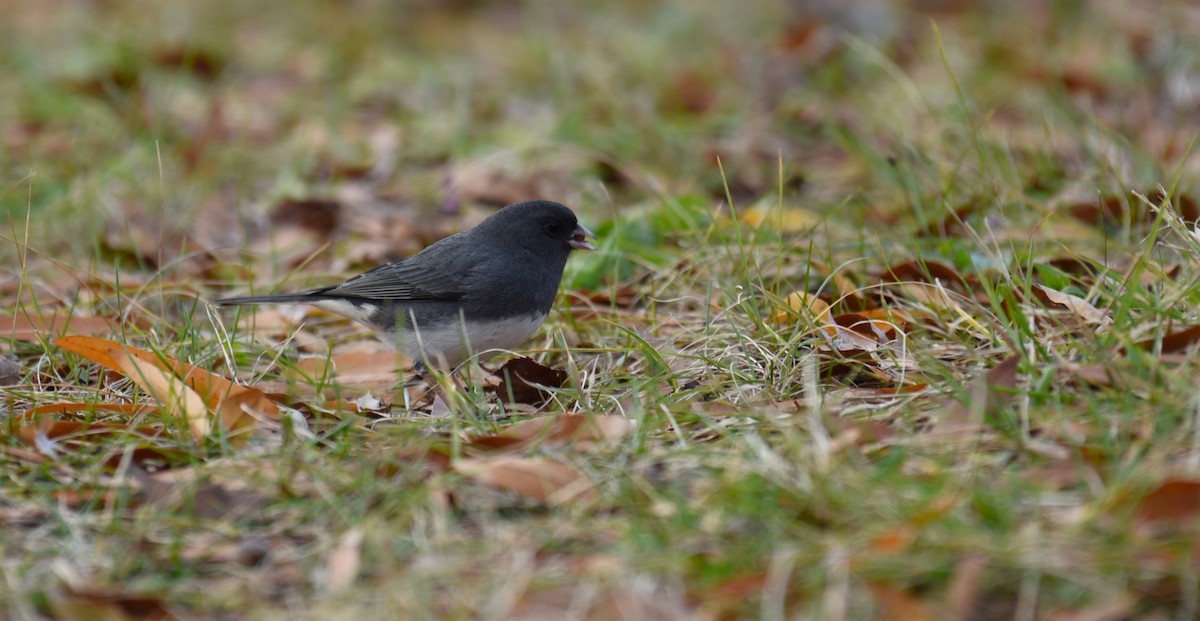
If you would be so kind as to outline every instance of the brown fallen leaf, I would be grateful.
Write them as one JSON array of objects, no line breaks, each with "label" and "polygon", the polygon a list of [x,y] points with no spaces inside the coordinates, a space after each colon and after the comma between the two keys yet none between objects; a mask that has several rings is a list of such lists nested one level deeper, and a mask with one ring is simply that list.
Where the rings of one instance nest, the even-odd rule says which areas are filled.
[{"label": "brown fallen leaf", "polygon": [[[1195,325],[1180,331],[1170,332],[1161,338],[1161,353],[1173,353],[1182,351],[1187,349],[1200,340],[1200,325]],[[1152,338],[1137,343],[1137,347],[1147,351],[1152,351],[1158,343],[1158,340]]]},{"label": "brown fallen leaf", "polygon": [[1020,361],[1020,356],[1014,354],[1007,358],[987,372],[986,379],[989,393],[997,393],[1011,397],[1011,393],[1017,388],[1018,380],[1018,369]]},{"label": "brown fallen leaf", "polygon": [[[1067,206],[1067,210],[1076,218],[1090,225],[1109,224],[1121,224],[1128,217],[1134,224],[1154,222],[1156,216],[1153,210],[1149,209],[1134,192],[1126,196],[1110,195],[1103,196],[1099,201],[1084,201]],[[1189,194],[1181,194],[1169,198],[1182,220],[1193,222],[1200,218],[1200,205]],[[1159,205],[1167,201],[1168,197],[1159,188],[1143,194],[1152,204]]]},{"label": "brown fallen leaf", "polygon": [[1100,310],[1082,298],[1037,284],[1033,286],[1032,291],[1036,297],[1044,303],[1052,303],[1066,308],[1088,323],[1104,325],[1110,325],[1113,321],[1107,312]]},{"label": "brown fallen leaf", "polygon": [[[86,336],[64,336],[54,341],[55,345],[84,357],[113,371],[122,372],[120,365],[116,362],[115,353],[126,350],[127,346],[112,341]],[[144,359],[148,361],[154,361],[158,358],[147,352],[133,348],[128,349],[141,353],[136,355],[145,355]]]},{"label": "brown fallen leaf", "polygon": [[862,313],[845,313],[832,318],[832,323],[855,332],[881,344],[895,341],[899,333],[897,324],[886,320],[872,319]]},{"label": "brown fallen leaf", "polygon": [[144,595],[118,588],[108,588],[97,586],[73,586],[62,592],[54,593],[49,599],[50,607],[56,619],[88,619],[98,621],[170,621],[177,618],[159,597]]},{"label": "brown fallen leaf", "polygon": [[314,198],[304,199],[285,199],[272,209],[269,216],[271,223],[277,228],[295,227],[310,231],[324,237],[332,235],[340,228],[344,209],[340,202],[332,199]]},{"label": "brown fallen leaf", "polygon": [[900,553],[910,548],[916,540],[919,533],[911,524],[901,524],[896,527],[886,531],[872,538],[868,544],[868,548],[874,553],[880,555],[891,555]]},{"label": "brown fallen leaf", "polygon": [[20,383],[22,377],[25,370],[20,363],[6,356],[0,358],[0,386],[11,386]]},{"label": "brown fallen leaf", "polygon": [[803,319],[807,324],[821,326],[828,325],[830,321],[830,305],[815,295],[804,291],[794,291],[784,300],[787,307],[776,312],[773,319],[778,323],[788,323]]},{"label": "brown fallen leaf", "polygon": [[324,585],[325,590],[330,592],[340,590],[351,585],[359,575],[361,565],[363,532],[357,529],[351,529],[343,534],[336,545],[330,552],[325,563]]},{"label": "brown fallen leaf", "polygon": [[546,389],[560,388],[565,384],[568,376],[566,372],[548,367],[529,358],[519,357],[507,362],[494,374],[500,378],[500,383],[493,389],[501,402],[509,404],[518,403],[538,406],[546,403],[554,394]]},{"label": "brown fallen leaf", "polygon": [[161,508],[173,508],[189,512],[202,519],[229,520],[258,511],[269,499],[261,493],[238,479],[225,482],[216,481],[193,467],[185,467],[148,474],[140,468],[131,468],[130,472],[139,484],[143,501]]},{"label": "brown fallen leaf", "polygon": [[152,412],[153,408],[130,404],[55,403],[39,405],[22,413],[17,419],[24,423],[17,434],[23,441],[32,445],[35,441],[34,434],[39,433],[52,439],[84,431],[92,433],[103,433],[111,431],[131,431],[148,436],[158,435],[160,430],[149,427],[131,428],[122,424],[47,419],[48,415],[80,412],[92,417],[97,412],[107,412],[137,415]]},{"label": "brown fallen leaf", "polygon": [[95,316],[72,316],[56,313],[42,316],[23,314],[15,316],[7,315],[0,316],[0,338],[8,338],[19,341],[36,341],[41,337],[53,337],[65,334],[106,335],[115,333],[117,330],[113,323],[104,318]]},{"label": "brown fallen leaf", "polygon": [[179,47],[165,47],[155,50],[152,57],[154,64],[164,69],[190,73],[199,78],[210,81],[216,79],[229,63],[229,59],[214,48],[206,48],[177,46]]},{"label": "brown fallen leaf", "polygon": [[1193,479],[1173,478],[1162,482],[1139,502],[1135,512],[1138,520],[1146,524],[1167,526],[1174,525],[1181,525],[1195,522],[1200,510],[1200,480]]},{"label": "brown fallen leaf", "polygon": [[561,446],[571,446],[583,449],[602,443],[610,443],[618,441],[632,429],[634,423],[625,417],[612,415],[593,415],[566,413],[552,417],[537,418],[519,422],[509,426],[499,433],[471,439],[466,445],[466,450],[522,450],[534,445]]},{"label": "brown fallen leaf", "polygon": [[913,260],[889,267],[877,276],[882,282],[901,282],[905,281],[928,282],[940,281],[945,284],[952,284],[956,285],[964,282],[964,278],[954,268],[939,262],[926,260],[920,261]]},{"label": "brown fallen leaf", "polygon": [[859,446],[881,442],[896,435],[896,430],[891,426],[879,421],[865,420],[855,420],[839,416],[825,416],[825,427],[835,435],[834,444],[840,446],[851,444]]},{"label": "brown fallen leaf", "polygon": [[589,500],[597,497],[597,492],[590,482],[574,468],[548,459],[516,456],[498,456],[481,459],[461,459],[451,464],[454,470],[478,481],[502,489],[512,491],[526,498],[554,505],[581,500]]},{"label": "brown fallen leaf", "polygon": [[982,580],[988,567],[988,558],[974,554],[968,554],[958,561],[949,584],[946,589],[945,604],[951,619],[971,619],[971,613],[975,610],[982,591]]},{"label": "brown fallen leaf", "polygon": [[739,603],[759,595],[767,587],[768,579],[767,573],[759,571],[754,573],[739,575],[725,580],[699,594],[698,597],[703,603],[710,604]]},{"label": "brown fallen leaf", "polygon": [[876,604],[876,614],[875,619],[882,621],[932,621],[938,618],[929,604],[919,599],[911,593],[891,585],[879,583],[868,584],[869,590]]},{"label": "brown fallen leaf", "polygon": [[[1095,604],[1081,608],[1061,609],[1053,611],[1044,617],[1045,621],[1121,621],[1132,618],[1130,615],[1138,602],[1134,597],[1127,595],[1117,595],[1111,599]],[[1165,615],[1162,619],[1166,619]]]},{"label": "brown fallen leaf", "polygon": [[376,351],[374,352],[350,352],[334,354],[328,357],[318,356],[300,360],[290,375],[299,381],[320,382],[330,380],[342,386],[380,392],[388,391],[397,384],[400,374],[408,365],[408,360],[403,355],[393,351]]},{"label": "brown fallen leaf", "polygon": [[189,429],[195,441],[199,442],[208,435],[211,429],[207,405],[198,393],[179,378],[165,371],[157,365],[147,362],[122,351],[116,351],[113,355],[117,365],[127,377],[158,401],[168,413],[179,416]]},{"label": "brown fallen leaf", "polygon": [[[242,407],[251,403],[255,412],[272,420],[279,420],[278,406],[259,389],[239,384],[195,366],[130,346],[89,336],[78,335],[62,337],[54,341],[57,346],[82,356],[111,370],[124,374],[157,399],[160,396],[146,386],[141,386],[139,377],[152,378],[159,386],[156,390],[168,389],[168,396],[174,381],[181,382],[187,390],[176,392],[183,400],[183,404],[191,407],[189,426],[195,435],[201,428],[211,431],[208,420],[201,424],[195,402],[190,395],[195,395],[206,408],[221,413],[219,421],[230,426],[223,427],[228,432],[237,427],[244,428],[249,422],[234,413],[244,413]],[[228,405],[223,405],[227,399],[235,399]]]},{"label": "brown fallen leaf", "polygon": [[233,441],[244,438],[247,432],[254,430],[257,426],[260,418],[271,420],[279,420],[280,413],[278,405],[264,393],[255,389],[251,389],[232,394],[220,402],[216,409],[221,428],[229,440]]}]

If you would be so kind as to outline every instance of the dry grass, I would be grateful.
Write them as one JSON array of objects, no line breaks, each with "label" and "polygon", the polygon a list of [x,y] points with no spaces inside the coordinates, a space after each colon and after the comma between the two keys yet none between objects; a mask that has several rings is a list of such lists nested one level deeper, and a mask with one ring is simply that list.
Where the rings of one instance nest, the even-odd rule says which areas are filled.
[{"label": "dry grass", "polygon": [[[0,298],[5,316],[0,497],[0,616],[15,619],[435,618],[1194,619],[1200,606],[1196,576],[1200,504],[1200,403],[1196,396],[1200,296],[1194,151],[1197,12],[1186,3],[988,6],[906,2],[644,5],[329,4],[313,0],[268,8],[225,3],[0,4],[0,174],[4,226]],[[572,258],[556,313],[522,352],[568,376],[545,406],[501,404],[485,364],[449,416],[430,416],[423,393],[364,331],[336,318],[298,310],[218,315],[205,302],[227,292],[329,282],[478,222],[494,205],[535,196],[569,203],[600,236],[601,251]],[[53,343],[58,333],[95,333],[236,381],[286,407],[198,433],[208,411],[230,415],[221,398],[189,403],[155,366],[102,366]],[[89,406],[46,416],[40,434],[25,418],[32,408],[64,403]]]}]

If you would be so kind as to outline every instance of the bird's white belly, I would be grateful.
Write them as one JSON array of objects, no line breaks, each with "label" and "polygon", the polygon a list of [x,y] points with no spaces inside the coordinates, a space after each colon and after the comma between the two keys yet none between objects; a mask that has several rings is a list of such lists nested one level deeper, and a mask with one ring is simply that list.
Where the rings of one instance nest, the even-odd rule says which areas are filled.
[{"label": "bird's white belly", "polygon": [[472,356],[494,350],[507,350],[520,345],[529,339],[546,319],[546,315],[530,315],[499,320],[487,321],[474,320],[468,323],[465,331],[460,320],[436,329],[423,329],[409,330],[399,338],[397,344],[404,352],[418,360],[426,360],[430,365],[453,369]]}]

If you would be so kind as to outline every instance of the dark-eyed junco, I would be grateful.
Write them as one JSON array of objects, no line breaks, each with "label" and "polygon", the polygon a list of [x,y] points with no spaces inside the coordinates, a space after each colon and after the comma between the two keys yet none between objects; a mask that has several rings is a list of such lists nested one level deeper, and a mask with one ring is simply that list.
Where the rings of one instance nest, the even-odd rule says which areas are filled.
[{"label": "dark-eyed junco", "polygon": [[440,240],[411,257],[384,264],[334,286],[296,293],[227,298],[216,301],[217,305],[278,304],[308,303],[375,328],[385,340],[414,360],[419,371],[432,366],[450,371],[475,354],[494,349],[510,349],[527,341],[548,317],[571,249],[596,249],[586,238],[595,236],[579,223],[573,211],[558,203],[539,200],[510,204],[471,229]]}]

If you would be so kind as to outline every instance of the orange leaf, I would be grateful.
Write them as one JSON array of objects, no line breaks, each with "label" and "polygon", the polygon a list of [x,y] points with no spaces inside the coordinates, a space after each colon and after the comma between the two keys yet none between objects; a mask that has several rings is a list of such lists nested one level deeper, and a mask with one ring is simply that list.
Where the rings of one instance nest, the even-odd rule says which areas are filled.
[{"label": "orange leaf", "polygon": [[1194,521],[1200,510],[1200,480],[1186,479],[1168,479],[1143,498],[1136,510],[1137,517],[1144,522],[1157,523],[1182,523]]},{"label": "orange leaf", "polygon": [[916,529],[908,525],[902,525],[897,528],[883,533],[873,538],[870,544],[870,549],[879,554],[888,555],[899,553],[908,549],[916,539],[918,533]]},{"label": "orange leaf", "polygon": [[118,353],[135,357],[154,366],[163,371],[179,375],[187,385],[198,393],[209,407],[215,408],[220,401],[230,395],[248,389],[229,380],[192,365],[128,345],[93,337],[77,335],[58,338],[54,342],[57,346],[82,356],[105,367],[123,374],[127,374],[125,369],[117,362]]},{"label": "orange leaf", "polygon": [[115,360],[115,353],[128,349],[129,351],[144,354],[150,353],[107,340],[88,336],[77,335],[61,337],[55,340],[54,344],[65,350],[75,353],[116,372],[123,373],[122,369]]},{"label": "orange leaf", "polygon": [[179,378],[162,369],[159,365],[148,362],[123,351],[115,351],[113,355],[114,360],[123,373],[170,411],[179,415],[186,421],[194,439],[198,441],[202,440],[210,431],[210,422],[208,416],[208,407],[200,395]]},{"label": "orange leaf", "polygon": [[557,416],[525,420],[509,426],[497,434],[475,438],[469,442],[468,448],[489,449],[521,449],[536,443],[551,446],[572,446],[583,448],[608,441],[617,441],[632,429],[633,423],[623,416],[603,415],[593,416],[571,413],[565,413]]},{"label": "orange leaf", "polygon": [[30,446],[35,446],[37,442],[37,437],[39,433],[49,439],[54,439],[70,435],[85,434],[91,435],[93,434],[104,435],[128,430],[126,426],[112,423],[90,423],[79,421],[51,420],[45,420],[36,425],[31,424],[23,426],[17,433],[22,442]]},{"label": "orange leaf", "polygon": [[245,432],[253,430],[257,425],[259,416],[272,420],[279,420],[279,407],[263,393],[255,389],[247,389],[230,395],[219,403],[216,409],[217,418],[226,434],[231,437],[244,436]]},{"label": "orange leaf", "polygon": [[72,412],[90,412],[101,411],[133,414],[140,413],[148,409],[145,405],[101,403],[96,404],[80,403],[55,403],[39,405],[28,410],[21,415],[21,419],[36,422],[42,415]]},{"label": "orange leaf", "polygon": [[802,318],[817,325],[827,325],[830,320],[830,307],[828,303],[811,293],[800,291],[795,291],[786,297],[787,309],[781,309],[774,316],[775,322],[786,323]]},{"label": "orange leaf", "polygon": [[514,492],[527,498],[551,504],[560,504],[572,500],[594,498],[597,494],[591,483],[572,467],[548,459],[513,456],[500,456],[484,459],[465,459],[454,462],[453,469],[482,483]]},{"label": "orange leaf", "polygon": [[31,446],[35,445],[39,433],[47,438],[53,439],[68,435],[85,433],[89,435],[114,433],[121,431],[132,431],[145,436],[159,435],[161,430],[151,427],[143,427],[131,428],[123,424],[69,420],[59,420],[44,418],[46,415],[73,412],[112,412],[132,414],[140,414],[153,409],[143,405],[123,404],[56,403],[37,406],[22,413],[18,419],[26,422],[19,430],[17,434],[21,441]]},{"label": "orange leaf", "polygon": [[[252,404],[253,409],[270,419],[277,420],[279,416],[278,406],[260,390],[239,384],[193,365],[131,346],[89,336],[68,336],[56,339],[55,344],[62,348],[82,356],[105,367],[128,376],[141,386],[139,379],[133,376],[124,361],[137,360],[139,365],[147,365],[160,371],[156,376],[182,382],[191,394],[198,396],[206,407],[223,413],[221,419],[227,430],[233,430],[244,413],[241,409],[242,404]],[[189,418],[189,424],[194,434],[198,428],[197,419]],[[159,398],[153,391],[146,389],[149,393]],[[223,405],[226,401],[232,400],[228,406]]]}]

